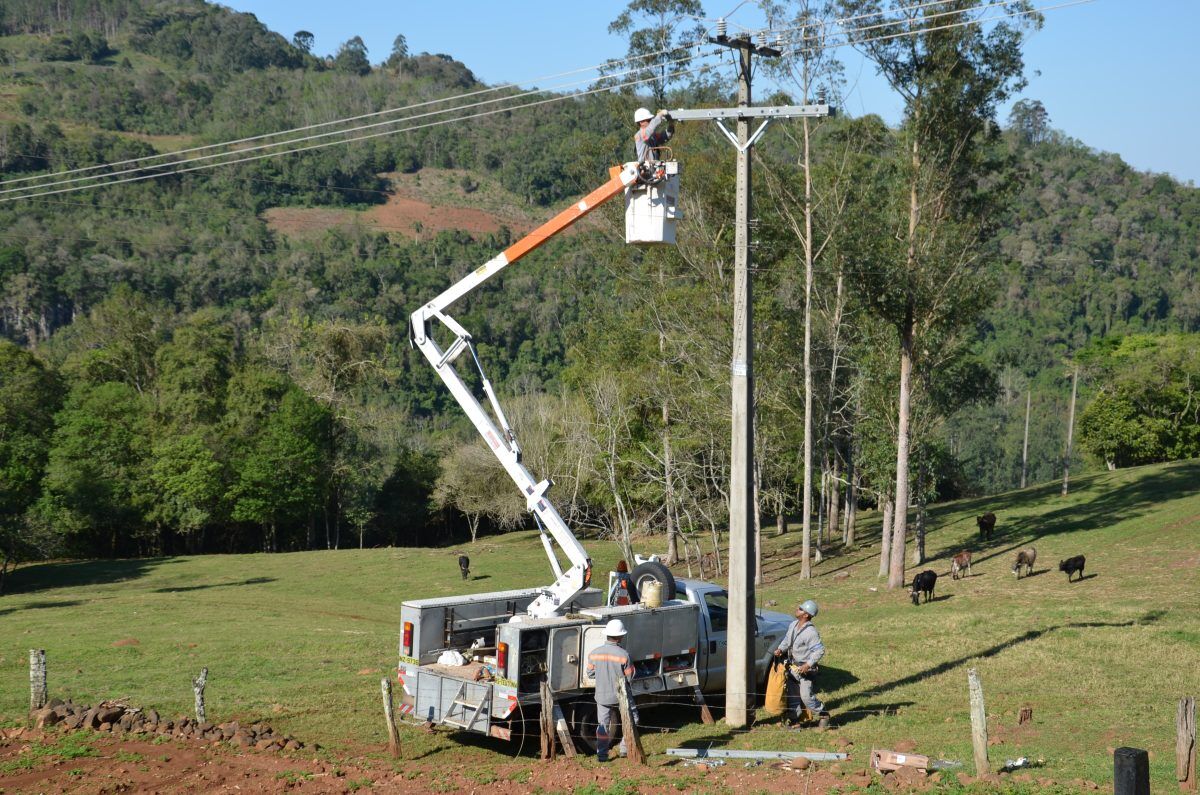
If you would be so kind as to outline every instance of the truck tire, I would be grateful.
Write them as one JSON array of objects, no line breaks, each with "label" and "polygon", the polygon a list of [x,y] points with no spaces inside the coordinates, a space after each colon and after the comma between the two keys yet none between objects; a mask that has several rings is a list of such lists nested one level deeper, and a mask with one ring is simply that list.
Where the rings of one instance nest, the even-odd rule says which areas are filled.
[{"label": "truck tire", "polygon": [[677,593],[675,580],[668,568],[662,562],[648,561],[635,567],[631,573],[631,577],[640,597],[643,592],[643,583],[652,580],[656,580],[662,584],[664,601],[674,599]]},{"label": "truck tire", "polygon": [[578,751],[588,755],[595,754],[597,750],[596,739],[595,735],[597,726],[597,712],[595,702],[589,699],[580,699],[569,705],[568,710],[568,721],[570,733]]}]

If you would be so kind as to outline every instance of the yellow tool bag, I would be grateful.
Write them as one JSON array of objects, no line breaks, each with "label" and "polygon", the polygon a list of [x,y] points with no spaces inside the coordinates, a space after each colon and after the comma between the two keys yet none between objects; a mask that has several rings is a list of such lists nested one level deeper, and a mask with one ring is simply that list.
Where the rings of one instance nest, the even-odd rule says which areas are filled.
[{"label": "yellow tool bag", "polygon": [[782,715],[787,709],[786,683],[786,667],[781,661],[773,660],[771,664],[767,684],[764,711],[770,715]]}]

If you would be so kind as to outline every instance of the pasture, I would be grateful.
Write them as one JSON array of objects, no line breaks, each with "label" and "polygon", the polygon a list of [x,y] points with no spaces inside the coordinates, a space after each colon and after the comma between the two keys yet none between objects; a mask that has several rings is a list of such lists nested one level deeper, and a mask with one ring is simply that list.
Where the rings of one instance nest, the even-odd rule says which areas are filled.
[{"label": "pasture", "polygon": [[[861,516],[862,543],[849,551],[831,550],[808,584],[799,580],[799,533],[764,537],[764,582],[758,591],[758,604],[787,612],[802,597],[819,600],[818,624],[828,651],[819,685],[836,721],[832,732],[789,731],[770,721],[745,732],[701,725],[688,708],[647,711],[644,744],[651,754],[679,745],[774,749],[827,748],[834,736],[853,740],[856,758],[909,739],[920,753],[971,764],[966,671],[977,667],[984,685],[994,766],[1022,755],[1045,762],[1031,773],[1067,784],[1078,778],[1111,787],[1111,748],[1129,744],[1151,751],[1152,790],[1174,790],[1174,721],[1177,698],[1200,692],[1200,461],[1101,473],[1075,482],[1068,498],[1059,497],[1059,483],[934,507],[929,515],[928,563],[908,572],[931,568],[939,573],[935,600],[914,607],[906,590],[889,592],[877,578],[879,517]],[[264,720],[341,758],[384,757],[378,680],[395,666],[400,599],[534,586],[552,579],[535,533],[520,532],[440,549],[396,549],[35,564],[15,570],[0,601],[0,723],[19,725],[28,702],[28,648],[47,649],[50,696],[88,702],[117,697],[173,714],[191,711],[191,678],[207,665],[209,719]],[[489,741],[454,742],[448,735],[401,728],[406,757],[419,759],[433,782],[447,763],[483,771],[511,762],[518,745]],[[1029,544],[1039,551],[1034,574],[1017,582],[1009,571],[1014,550]],[[974,551],[973,576],[951,581],[950,557],[962,548]],[[1069,585],[1057,561],[1080,553],[1087,556],[1086,577]],[[600,571],[616,563],[613,543],[587,540]],[[989,510],[999,518],[991,541],[980,542],[973,517]],[[463,550],[470,555],[472,579],[463,583],[456,559]],[[642,552],[661,551],[662,538],[636,544]],[[1016,725],[1022,707],[1033,708],[1033,723]],[[536,737],[522,751],[536,754]]]}]

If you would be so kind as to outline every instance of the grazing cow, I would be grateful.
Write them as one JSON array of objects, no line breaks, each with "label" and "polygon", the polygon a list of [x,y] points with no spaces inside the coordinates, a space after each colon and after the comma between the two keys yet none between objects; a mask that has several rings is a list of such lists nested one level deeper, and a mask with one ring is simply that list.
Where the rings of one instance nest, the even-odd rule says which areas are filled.
[{"label": "grazing cow", "polygon": [[920,605],[920,594],[924,594],[926,602],[930,601],[933,597],[937,577],[937,573],[931,570],[926,570],[916,575],[913,580],[910,595],[914,605]]},{"label": "grazing cow", "polygon": [[469,578],[470,572],[469,568],[470,564],[469,557],[465,554],[459,556],[458,561],[463,581]]},{"label": "grazing cow", "polygon": [[990,539],[996,523],[996,517],[994,513],[988,512],[976,518],[977,524],[981,538],[986,539]]},{"label": "grazing cow", "polygon": [[1020,580],[1022,567],[1025,567],[1025,575],[1028,576],[1032,573],[1036,559],[1037,553],[1035,548],[1031,547],[1018,551],[1012,567],[1012,571]]},{"label": "grazing cow", "polygon": [[1078,555],[1059,562],[1059,570],[1068,573],[1068,582],[1072,581],[1072,577],[1075,572],[1080,573],[1080,579],[1083,579],[1083,575],[1085,563],[1085,556]]},{"label": "grazing cow", "polygon": [[956,580],[961,576],[970,576],[971,572],[971,568],[972,552],[964,550],[958,553],[953,557],[951,569],[952,579]]}]

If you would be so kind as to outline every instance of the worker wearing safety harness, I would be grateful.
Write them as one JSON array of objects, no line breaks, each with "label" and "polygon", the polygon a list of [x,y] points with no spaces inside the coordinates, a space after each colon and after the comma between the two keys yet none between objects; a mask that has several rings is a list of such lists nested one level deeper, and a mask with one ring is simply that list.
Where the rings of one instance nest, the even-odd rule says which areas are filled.
[{"label": "worker wearing safety harness", "polygon": [[787,685],[788,707],[794,721],[800,722],[805,708],[819,718],[821,728],[828,727],[829,715],[823,704],[815,695],[815,679],[818,663],[825,653],[825,649],[812,619],[817,615],[819,609],[814,600],[806,600],[797,607],[795,621],[791,624],[774,652],[775,657],[787,655],[788,667]]},{"label": "worker wearing safety harness", "polygon": [[[605,626],[606,643],[593,649],[588,655],[586,668],[587,674],[595,679],[595,698],[597,706],[597,757],[600,762],[607,761],[618,712],[618,702],[617,690],[631,680],[635,670],[628,652],[620,646],[627,631],[622,621],[613,618]],[[617,755],[626,756],[626,738],[622,735]],[[638,718],[636,706],[631,703],[630,708],[634,723]]]},{"label": "worker wearing safety harness", "polygon": [[[653,150],[663,146],[670,140],[674,133],[674,123],[666,110],[659,110],[657,114],[653,114],[646,108],[642,107],[635,110],[634,119],[639,128],[635,135],[635,142],[636,158],[638,163],[656,159]],[[668,122],[665,131],[659,131],[658,128],[664,119]]]}]

